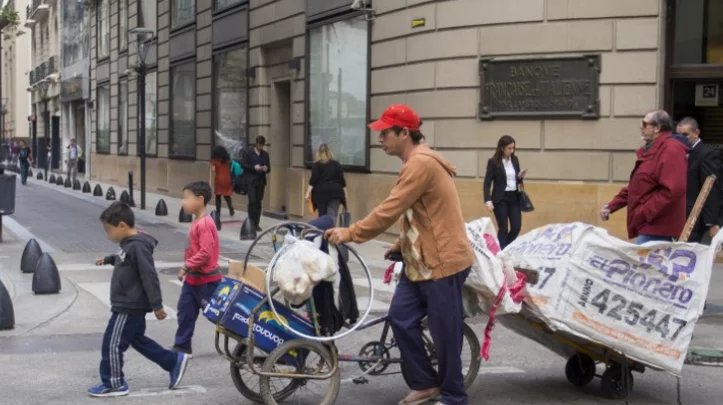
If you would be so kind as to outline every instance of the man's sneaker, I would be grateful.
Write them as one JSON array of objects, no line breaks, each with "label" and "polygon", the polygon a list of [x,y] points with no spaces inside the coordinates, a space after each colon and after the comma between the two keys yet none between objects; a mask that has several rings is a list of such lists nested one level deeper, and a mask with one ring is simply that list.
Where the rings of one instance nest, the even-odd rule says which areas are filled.
[{"label": "man's sneaker", "polygon": [[129,389],[127,383],[124,383],[123,385],[117,388],[113,388],[107,387],[103,384],[93,387],[88,390],[88,394],[93,397],[112,397],[123,396],[128,395]]},{"label": "man's sneaker", "polygon": [[183,347],[174,345],[171,350],[174,352],[179,353],[184,353],[190,356],[192,356],[192,349],[190,348]]},{"label": "man's sneaker", "polygon": [[183,378],[187,367],[190,356],[184,353],[177,353],[177,362],[174,368],[170,373],[170,382],[169,389],[175,389],[179,384]]}]

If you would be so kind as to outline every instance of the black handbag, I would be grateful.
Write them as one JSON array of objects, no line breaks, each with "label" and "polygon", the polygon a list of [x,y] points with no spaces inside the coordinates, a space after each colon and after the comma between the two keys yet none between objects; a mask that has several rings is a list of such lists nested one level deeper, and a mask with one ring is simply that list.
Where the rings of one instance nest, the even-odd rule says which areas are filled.
[{"label": "black handbag", "polygon": [[[351,224],[351,214],[348,210],[346,204],[340,206],[343,207],[343,211],[339,214],[338,223],[338,227],[348,228]],[[341,257],[347,264],[349,260],[349,253],[348,249],[344,246],[339,246],[338,249]]]},{"label": "black handbag", "polygon": [[233,189],[236,194],[244,195],[248,195],[248,189],[249,177],[244,170],[241,176],[235,176],[233,180]]},{"label": "black handbag", "polygon": [[533,204],[531,200],[528,195],[520,185],[520,191],[519,189],[520,197],[520,201],[521,211],[524,212],[531,212],[535,209]]}]

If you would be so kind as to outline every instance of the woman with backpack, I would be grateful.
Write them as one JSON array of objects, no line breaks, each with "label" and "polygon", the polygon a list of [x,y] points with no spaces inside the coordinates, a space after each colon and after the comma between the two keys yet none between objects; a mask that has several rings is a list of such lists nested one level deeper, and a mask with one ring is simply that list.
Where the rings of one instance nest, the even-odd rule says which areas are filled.
[{"label": "woman with backpack", "polygon": [[233,216],[235,213],[232,202],[231,196],[233,193],[233,163],[238,164],[237,162],[231,160],[228,152],[223,146],[216,146],[212,152],[211,161],[211,173],[213,180],[215,198],[215,202],[217,215],[220,222],[221,202],[221,198],[224,198],[228,206],[230,215]]}]

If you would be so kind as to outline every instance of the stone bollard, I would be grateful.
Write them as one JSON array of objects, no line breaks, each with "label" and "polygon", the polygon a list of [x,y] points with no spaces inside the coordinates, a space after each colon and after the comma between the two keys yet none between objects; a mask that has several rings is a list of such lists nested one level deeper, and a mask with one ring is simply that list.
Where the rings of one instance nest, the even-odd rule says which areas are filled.
[{"label": "stone bollard", "polygon": [[63,184],[65,188],[71,188],[73,184],[70,178],[66,178],[64,184]]},{"label": "stone bollard", "polygon": [[123,190],[123,191],[120,196],[119,200],[124,203],[130,205],[130,196],[126,190]]},{"label": "stone bollard", "polygon": [[53,174],[52,173],[48,179],[49,182],[54,184],[56,181],[55,175]]},{"label": "stone bollard", "polygon": [[77,179],[73,180],[72,189],[77,191],[80,190],[81,190],[81,185],[79,180]]},{"label": "stone bollard", "polygon": [[56,178],[56,180],[55,184],[59,186],[63,186],[64,185],[64,181],[61,175]]},{"label": "stone bollard", "polygon": [[192,215],[185,213],[182,207],[181,208],[179,212],[178,221],[181,223],[188,223],[192,222],[193,218]]},{"label": "stone bollard", "polygon": [[[83,185],[82,189],[82,193],[91,193],[91,186],[89,182],[87,180]],[[102,195],[102,192],[101,193]]]},{"label": "stone bollard", "polygon": [[155,215],[158,216],[167,216],[168,214],[168,209],[166,204],[164,200],[160,199],[157,204],[155,210]]},{"label": "stone bollard", "polygon": [[248,217],[244,221],[240,231],[240,240],[255,240],[257,237],[256,227],[253,221]]},{"label": "stone bollard", "polygon": [[0,330],[9,330],[14,328],[14,324],[15,320],[14,315],[14,309],[12,301],[9,293],[4,284],[0,280]]},{"label": "stone bollard", "polygon": [[32,282],[32,289],[35,294],[56,294],[60,292],[61,288],[61,282],[59,272],[55,263],[51,256],[47,253],[43,253],[37,263]]},{"label": "stone bollard", "polygon": [[116,195],[114,190],[113,187],[109,187],[106,193],[106,200],[111,201],[115,201],[116,199]]},{"label": "stone bollard", "polygon": [[93,194],[93,196],[98,197],[104,196],[103,195],[102,187],[99,185],[101,184],[97,184],[94,189]]},{"label": "stone bollard", "polygon": [[43,173],[39,171],[36,176],[37,180],[42,180],[44,179],[43,174]]},{"label": "stone bollard", "polygon": [[20,268],[23,273],[32,273],[35,271],[37,263],[43,252],[37,241],[33,238],[28,241],[24,249],[21,257],[21,261]]}]

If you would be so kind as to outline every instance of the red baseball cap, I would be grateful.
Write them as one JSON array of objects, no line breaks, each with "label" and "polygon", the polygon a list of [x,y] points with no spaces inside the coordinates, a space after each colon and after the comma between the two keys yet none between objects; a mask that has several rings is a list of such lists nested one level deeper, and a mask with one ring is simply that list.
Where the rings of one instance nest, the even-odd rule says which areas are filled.
[{"label": "red baseball cap", "polygon": [[409,106],[402,104],[395,104],[389,106],[382,114],[380,119],[369,124],[368,127],[375,131],[382,131],[396,126],[398,127],[407,128],[412,131],[418,131],[421,125],[421,120],[415,111]]}]

